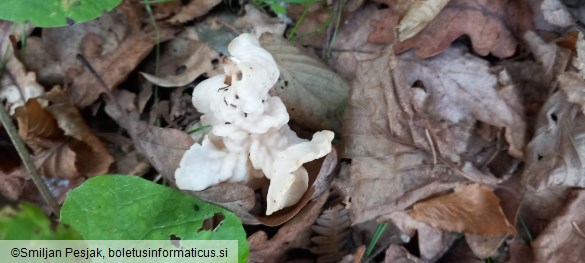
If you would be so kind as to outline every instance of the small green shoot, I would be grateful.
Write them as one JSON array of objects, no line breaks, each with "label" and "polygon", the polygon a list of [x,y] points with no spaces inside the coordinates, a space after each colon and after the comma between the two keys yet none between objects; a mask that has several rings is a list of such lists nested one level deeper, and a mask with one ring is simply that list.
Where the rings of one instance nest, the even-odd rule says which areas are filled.
[{"label": "small green shoot", "polygon": [[211,127],[211,125],[206,125],[199,127],[192,130],[187,133],[190,135],[191,135],[191,134],[199,132]]},{"label": "small green shoot", "polygon": [[379,240],[379,239],[386,229],[387,228],[387,224],[379,224],[373,237],[368,246],[366,250],[365,256],[366,258],[369,257],[376,245]]}]

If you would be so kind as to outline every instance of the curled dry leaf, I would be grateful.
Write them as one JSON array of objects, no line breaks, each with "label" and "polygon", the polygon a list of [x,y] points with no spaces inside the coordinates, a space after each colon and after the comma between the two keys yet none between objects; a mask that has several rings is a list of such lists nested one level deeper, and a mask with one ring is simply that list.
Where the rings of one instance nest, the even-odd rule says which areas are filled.
[{"label": "curled dry leaf", "polygon": [[328,197],[328,191],[306,206],[299,214],[283,225],[273,237],[269,239],[267,235],[264,231],[259,231],[247,238],[250,246],[250,255],[247,262],[259,263],[260,262],[284,262],[285,253],[291,249],[305,247],[310,244],[311,226],[319,216],[320,212]]},{"label": "curled dry leaf", "polygon": [[281,75],[279,81],[275,84],[274,93],[281,98],[288,110],[292,121],[315,130],[327,129],[337,132],[341,131],[342,114],[341,110],[348,93],[349,87],[341,78],[318,59],[307,54],[304,49],[279,36],[270,34],[264,34],[261,39],[262,46],[272,54],[279,67]]},{"label": "curled dry leaf", "polygon": [[424,0],[426,1],[416,0],[410,7],[400,22],[398,26],[398,37],[401,42],[406,40],[414,36],[425,28],[428,23],[432,21],[447,4],[451,0]]},{"label": "curled dry leaf", "polygon": [[558,217],[551,221],[545,230],[539,235],[537,239],[532,242],[532,247],[534,252],[535,262],[581,262],[585,256],[585,211],[584,207],[585,201],[585,190],[578,190],[573,192],[574,196],[570,203]]},{"label": "curled dry leaf", "polygon": [[515,234],[516,230],[507,220],[499,204],[501,200],[493,193],[492,188],[478,184],[471,184],[469,185],[462,185],[455,188],[455,192],[423,201],[416,204],[409,214],[416,220],[447,231],[456,232],[462,232],[484,236],[504,234]]},{"label": "curled dry leaf", "polygon": [[184,23],[191,20],[204,15],[208,13],[211,9],[221,2],[221,0],[192,0],[186,5],[182,6],[181,10],[175,15],[167,20],[170,24],[177,24]]},{"label": "curled dry leaf", "polygon": [[[400,52],[414,48],[418,57],[426,58],[440,53],[449,47],[453,41],[463,35],[470,37],[474,51],[483,56],[490,54],[501,58],[510,56],[514,54],[517,46],[516,35],[532,27],[531,11],[526,0],[519,1],[505,0],[451,0],[428,26],[415,36],[403,42],[395,42],[394,30],[397,26],[398,20],[404,13],[395,9],[389,9],[386,16],[379,20],[372,21],[373,31],[369,38],[370,42],[384,44],[394,43],[396,52]],[[388,6],[394,6],[391,0],[387,0]]]},{"label": "curled dry leaf", "polygon": [[98,175],[107,172],[109,167],[113,160],[101,142],[94,136],[76,108],[69,104],[65,96],[61,91],[55,89],[43,96],[53,104],[43,109],[36,100],[29,100],[25,106],[18,108],[14,116],[19,125],[19,133],[28,146],[33,150],[35,162],[44,176],[71,179],[81,176],[86,177]]},{"label": "curled dry leaf", "polygon": [[201,75],[214,69],[213,61],[219,61],[219,54],[205,44],[198,41],[187,31],[184,32],[164,45],[161,51],[160,67],[158,77],[147,73],[140,73],[149,81],[163,87],[175,87],[188,85]]},{"label": "curled dry leaf", "polygon": [[534,138],[529,142],[526,148],[526,166],[522,176],[524,184],[533,189],[540,190],[552,186],[585,187],[585,177],[581,175],[584,168],[585,162],[581,153],[584,151],[585,143],[585,117],[580,110],[581,106],[568,102],[564,92],[555,92],[548,100],[542,108],[540,113],[536,131]]},{"label": "curled dry leaf", "polygon": [[442,54],[430,59],[417,59],[411,52],[400,55],[397,68],[406,81],[408,85],[412,85],[417,81],[421,81],[424,86],[422,90],[418,88],[414,103],[433,116],[457,123],[465,120],[476,119],[493,126],[506,128],[506,138],[511,146],[510,154],[521,159],[524,145],[524,134],[526,127],[522,112],[516,112],[523,107],[509,104],[510,100],[505,100],[497,89],[497,79],[490,71],[488,62],[466,52],[465,48],[461,46],[455,46],[448,49]]}]

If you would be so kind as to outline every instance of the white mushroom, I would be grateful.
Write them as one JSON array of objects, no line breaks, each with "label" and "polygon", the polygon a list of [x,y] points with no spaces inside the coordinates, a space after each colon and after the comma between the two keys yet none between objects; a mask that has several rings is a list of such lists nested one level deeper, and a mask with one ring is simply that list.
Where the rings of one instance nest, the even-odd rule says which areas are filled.
[{"label": "white mushroom", "polygon": [[270,96],[268,92],[278,80],[279,72],[277,65],[272,56],[260,46],[259,41],[249,34],[242,34],[231,42],[228,48],[231,55],[224,63],[225,73],[205,80],[195,87],[193,94],[193,104],[202,114],[200,125],[211,125],[212,129],[200,144],[195,144],[185,153],[175,174],[177,186],[182,189],[199,191],[222,182],[243,182],[253,175],[253,171],[260,170],[270,181],[267,199],[267,215],[298,202],[308,187],[308,175],[302,164],[322,157],[331,151],[331,141],[334,135],[331,131],[317,132],[310,141],[298,137],[288,126],[289,116],[284,104],[280,98]]}]

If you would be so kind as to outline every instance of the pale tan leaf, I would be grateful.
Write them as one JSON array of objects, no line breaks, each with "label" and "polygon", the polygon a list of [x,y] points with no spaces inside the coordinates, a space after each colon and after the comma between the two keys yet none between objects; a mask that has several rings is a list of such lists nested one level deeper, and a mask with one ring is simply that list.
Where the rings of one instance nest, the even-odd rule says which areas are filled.
[{"label": "pale tan leaf", "polygon": [[517,112],[517,107],[510,105],[497,90],[497,79],[490,71],[488,62],[472,55],[462,46],[455,46],[448,49],[443,53],[431,59],[417,59],[412,52],[401,55],[397,67],[409,86],[420,80],[424,86],[423,89],[418,89],[413,103],[430,115],[456,123],[466,120],[475,119],[497,127],[505,127],[510,134],[510,143],[516,151],[509,153],[521,159],[524,142],[524,131],[526,127],[522,112]]},{"label": "pale tan leaf", "polygon": [[404,247],[393,244],[392,243],[386,251],[384,262],[387,263],[423,263],[424,261],[409,253]]},{"label": "pale tan leaf", "polygon": [[214,7],[222,1],[220,0],[191,0],[188,4],[182,7],[179,13],[168,19],[168,22],[172,24],[177,24],[184,23],[195,18],[202,16],[206,14]]},{"label": "pale tan leaf", "polygon": [[305,127],[316,130],[327,129],[337,132],[341,131],[341,123],[342,119],[341,108],[347,97],[349,88],[345,81],[315,57],[309,55],[306,50],[277,35],[264,34],[261,39],[262,46],[272,54],[280,69],[280,80],[275,84],[274,93],[282,99],[286,106],[292,121],[296,122]]},{"label": "pale tan leaf", "polygon": [[400,41],[404,41],[414,36],[425,28],[428,23],[432,21],[447,4],[451,0],[416,0],[410,7],[400,22],[398,26],[398,36]]},{"label": "pale tan leaf", "polygon": [[149,81],[163,87],[175,87],[187,85],[192,82],[198,77],[204,73],[209,72],[214,69],[213,61],[215,60],[218,64],[219,55],[216,51],[210,48],[205,44],[198,41],[185,30],[182,34],[165,44],[161,52],[160,67],[158,77],[154,75],[142,72],[140,73]]},{"label": "pale tan leaf", "polygon": [[462,185],[456,188],[455,192],[423,201],[416,204],[410,214],[414,219],[447,231],[456,232],[462,232],[479,235],[488,235],[513,234],[516,232],[514,227],[508,222],[499,204],[501,200],[493,193],[492,188],[478,184],[472,184],[468,185]]},{"label": "pale tan leaf", "polygon": [[531,243],[534,251],[535,262],[581,262],[585,257],[585,190],[578,190],[573,192],[573,198],[563,212],[556,217],[538,237],[538,238]]},{"label": "pale tan leaf", "polygon": [[582,154],[585,148],[585,118],[579,105],[568,102],[564,92],[558,91],[551,96],[541,109],[534,138],[528,144],[526,148],[526,166],[522,176],[524,185],[539,190],[552,186],[585,187],[585,178],[582,173],[585,168],[585,160]]}]

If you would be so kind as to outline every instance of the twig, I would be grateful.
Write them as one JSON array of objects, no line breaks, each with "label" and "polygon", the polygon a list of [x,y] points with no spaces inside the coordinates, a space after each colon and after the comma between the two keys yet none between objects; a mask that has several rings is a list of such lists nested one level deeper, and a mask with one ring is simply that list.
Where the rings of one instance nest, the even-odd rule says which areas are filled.
[{"label": "twig", "polygon": [[425,129],[425,133],[432,151],[433,161],[433,165],[437,166],[437,157],[433,141],[430,134],[428,129]]},{"label": "twig", "polygon": [[0,120],[5,129],[8,134],[10,139],[19,155],[27,171],[30,175],[35,185],[38,189],[41,195],[52,211],[55,216],[59,217],[60,209],[56,201],[49,190],[47,186],[41,177],[31,158],[29,153],[24,143],[18,134],[16,128],[12,122],[12,120],[5,108],[4,102],[0,100]]}]

